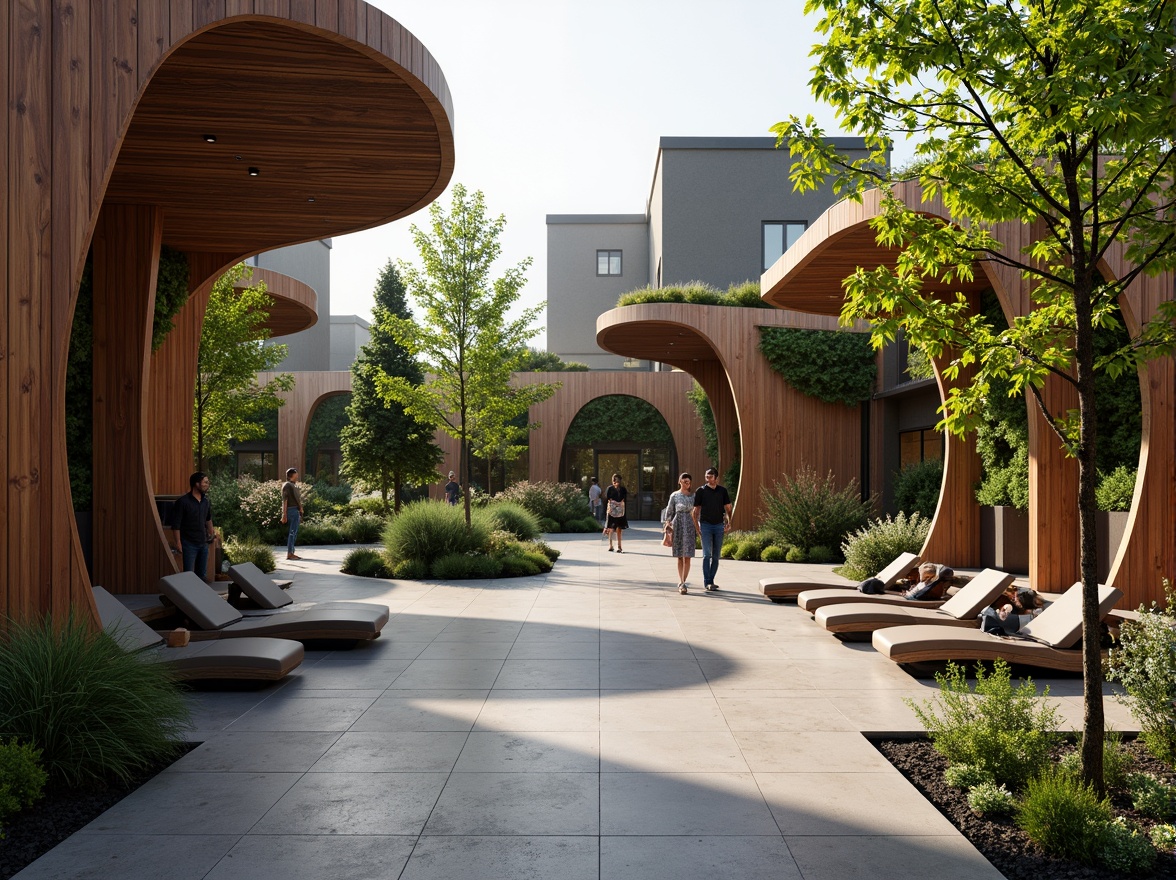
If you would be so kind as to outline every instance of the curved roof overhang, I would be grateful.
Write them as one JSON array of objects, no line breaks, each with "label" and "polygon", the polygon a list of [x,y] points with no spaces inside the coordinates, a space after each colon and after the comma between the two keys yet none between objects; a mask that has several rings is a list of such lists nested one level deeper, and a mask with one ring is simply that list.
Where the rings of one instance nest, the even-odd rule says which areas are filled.
[{"label": "curved roof overhang", "polygon": [[273,300],[268,319],[263,325],[269,332],[271,338],[293,334],[313,327],[318,321],[317,303],[318,295],[313,287],[287,275],[263,267],[249,267],[249,272],[236,282],[235,289],[242,290],[264,282],[267,293]]},{"label": "curved roof overhang", "polygon": [[309,25],[254,17],[230,20],[190,37],[160,63],[135,108],[104,194],[105,202],[160,206],[163,211],[163,244],[185,251],[223,254],[238,258],[272,248],[365,229],[408,215],[432,201],[447,185],[454,167],[452,109],[446,80],[424,46],[389,17],[369,9],[386,31],[400,35],[391,58],[366,45]]},{"label": "curved roof overhang", "polygon": [[[845,200],[832,206],[761,277],[762,299],[779,308],[835,317],[840,315],[845,298],[844,281],[859,268],[871,271],[880,267],[894,268],[901,250],[879,245],[869,222],[881,212],[881,194],[877,189],[865,193],[860,203]],[[932,293],[969,292],[982,290],[992,285],[981,267],[976,264],[973,280],[947,285],[925,282],[924,289]],[[918,200],[918,189],[896,186],[896,194],[916,210],[925,210]]]}]

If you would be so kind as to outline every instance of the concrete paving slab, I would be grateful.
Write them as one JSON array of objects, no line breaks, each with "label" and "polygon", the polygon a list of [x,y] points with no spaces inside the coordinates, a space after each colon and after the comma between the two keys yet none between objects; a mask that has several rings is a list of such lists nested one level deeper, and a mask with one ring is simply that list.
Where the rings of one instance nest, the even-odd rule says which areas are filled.
[{"label": "concrete paving slab", "polygon": [[455,773],[449,779],[426,825],[427,835],[597,835],[599,827],[598,776],[592,773]]},{"label": "concrete paving slab", "polygon": [[412,852],[416,838],[411,836],[305,835],[250,835],[242,838],[216,865],[207,875],[205,880],[262,880],[270,877],[285,880],[321,880],[332,877],[347,878],[396,877],[403,868]]},{"label": "concrete paving slab", "polygon": [[475,731],[469,734],[456,765],[453,769],[457,772],[560,772],[597,773],[600,769],[600,736],[596,731],[488,732]]},{"label": "concrete paving slab", "polygon": [[598,880],[598,846],[596,837],[552,836],[523,836],[501,837],[469,836],[425,836],[420,839],[400,880],[454,880],[458,878],[477,878],[483,880]]},{"label": "concrete paving slab", "polygon": [[604,836],[600,842],[600,877],[615,880],[630,878],[634,880],[715,880],[719,878],[738,878],[742,880],[802,880],[802,875],[783,839],[777,835],[761,836],[693,836],[632,837]]},{"label": "concrete paving slab", "polygon": [[415,835],[420,833],[447,778],[445,773],[363,773],[309,773],[301,777],[251,830],[253,834],[292,835]]},{"label": "concrete paving slab", "polygon": [[217,835],[195,834],[162,837],[148,834],[119,833],[115,834],[78,834],[73,835],[44,856],[15,875],[13,880],[109,880],[113,877],[128,880],[139,878],[168,878],[172,880],[202,880],[238,840],[239,835]]},{"label": "concrete paving slab", "polygon": [[736,836],[753,835],[778,835],[780,831],[751,773],[607,773],[600,776],[601,835],[647,836],[680,835]]}]

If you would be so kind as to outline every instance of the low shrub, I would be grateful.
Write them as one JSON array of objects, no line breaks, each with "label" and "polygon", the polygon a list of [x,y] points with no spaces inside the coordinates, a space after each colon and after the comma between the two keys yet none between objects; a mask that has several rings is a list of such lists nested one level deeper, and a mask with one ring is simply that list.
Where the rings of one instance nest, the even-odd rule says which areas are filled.
[{"label": "low shrub", "polygon": [[1129,773],[1125,780],[1125,786],[1130,794],[1133,808],[1143,815],[1156,820],[1166,820],[1172,815],[1172,789],[1150,773]]},{"label": "low shrub", "polygon": [[[976,765],[991,773],[994,781],[1017,789],[1048,765],[1051,751],[1058,741],[1057,710],[1046,701],[1036,702],[1037,691],[1031,679],[1024,680],[1016,689],[1012,688],[1009,664],[997,659],[990,674],[981,665],[977,665],[975,692],[969,687],[963,667],[950,662],[945,673],[935,674],[940,690],[937,698],[919,704],[910,699],[905,700],[925,727],[934,746],[951,764],[964,763]],[[1041,696],[1049,696],[1047,686]]]},{"label": "low shrub", "polygon": [[834,559],[834,553],[830,548],[819,545],[808,549],[807,555],[807,562],[822,564],[830,562]]},{"label": "low shrub", "polygon": [[1095,491],[1096,503],[1099,510],[1106,511],[1125,511],[1130,510],[1133,498],[1137,475],[1137,470],[1124,465],[1120,465],[1108,474],[1098,474],[1099,481]]},{"label": "low shrub", "polygon": [[[1132,762],[1131,754],[1122,747],[1121,737],[1116,731],[1110,730],[1105,734],[1103,753],[1103,765],[1104,783],[1109,788],[1125,788],[1127,775]],[[1058,761],[1058,768],[1077,776],[1081,774],[1081,755],[1078,749],[1064,754]]]},{"label": "low shrub", "polygon": [[[548,517],[544,517],[540,516],[538,519],[540,527],[543,533],[557,533],[561,531],[561,526],[559,522]],[[594,529],[602,527],[594,519]]]},{"label": "low shrub", "polygon": [[874,576],[903,552],[919,554],[930,530],[930,521],[917,513],[909,515],[900,512],[894,519],[889,516],[875,520],[847,537],[841,548],[846,562],[840,573],[852,580],[861,580]]},{"label": "low shrub", "polygon": [[526,508],[517,503],[508,501],[496,501],[485,509],[485,517],[491,530],[500,529],[509,532],[520,540],[531,540],[541,535],[541,528],[537,517]]},{"label": "low shrub", "polygon": [[970,788],[967,794],[967,801],[973,812],[980,816],[999,817],[1012,815],[1016,811],[1017,803],[1015,798],[1006,786],[996,784],[992,782],[984,782]]},{"label": "low shrub", "polygon": [[264,572],[269,573],[274,571],[276,567],[276,562],[274,554],[269,545],[263,544],[258,540],[248,539],[230,538],[223,545],[224,554],[231,564],[235,565],[251,562]]},{"label": "low shrub", "polygon": [[1116,696],[1140,722],[1140,738],[1153,755],[1169,764],[1176,764],[1176,612],[1176,599],[1170,583],[1166,578],[1163,583],[1166,603],[1163,608],[1154,603],[1150,609],[1141,609],[1138,620],[1124,622],[1121,626],[1119,644],[1110,650],[1106,664],[1107,680],[1121,683],[1125,693]]},{"label": "low shrub", "polygon": [[1176,848],[1176,826],[1169,824],[1159,824],[1152,827],[1150,834],[1150,838],[1153,845],[1156,849],[1166,853],[1172,853]]},{"label": "low shrub", "polygon": [[344,559],[341,569],[342,573],[365,577],[386,578],[391,577],[391,571],[383,554],[379,551],[368,548],[356,548],[348,553]]},{"label": "low shrub", "polygon": [[739,284],[732,284],[725,292],[699,281],[693,281],[660,287],[644,287],[623,294],[618,301],[618,307],[646,303],[679,303],[731,307],[758,308],[771,308],[760,297],[760,286],[758,282],[749,280]]},{"label": "low shrub", "polygon": [[801,547],[790,545],[786,553],[786,561],[790,563],[804,563],[807,559],[807,555]]},{"label": "low shrub", "polygon": [[762,550],[760,556],[760,560],[764,562],[785,562],[788,551],[784,548],[777,545],[771,545]]},{"label": "low shrub", "polygon": [[513,577],[534,575],[541,573],[541,569],[534,559],[520,553],[508,552],[497,558],[501,566],[501,573],[505,576]]},{"label": "low shrub", "polygon": [[425,560],[412,559],[407,560],[402,560],[394,564],[392,571],[393,576],[398,579],[414,580],[418,580],[427,578],[429,574],[429,565]]},{"label": "low shrub", "polygon": [[431,574],[436,578],[442,580],[455,580],[498,577],[502,570],[501,563],[492,557],[480,553],[470,554],[458,552],[451,552],[438,557],[431,563]]},{"label": "low shrub", "polygon": [[345,543],[345,536],[339,520],[335,517],[316,520],[304,521],[300,526],[297,536],[297,543],[308,546],[321,545],[331,545]]},{"label": "low shrub", "polygon": [[739,542],[736,546],[733,553],[733,558],[737,560],[752,561],[757,561],[760,557],[761,550],[758,541],[751,539]]},{"label": "low shrub", "polygon": [[470,528],[466,527],[463,509],[437,501],[423,501],[403,506],[400,514],[389,521],[383,532],[383,540],[390,557],[397,562],[408,559],[421,560],[430,565],[441,557],[454,554],[480,553],[490,532],[480,517],[472,519]]},{"label": "low shrub", "polygon": [[[283,481],[274,480],[263,482],[253,481],[248,493],[241,498],[240,503],[241,512],[246,522],[254,524],[260,531],[280,524],[282,504],[281,491]],[[310,517],[315,491],[311,485],[299,482],[297,485],[300,491],[305,516]],[[221,512],[214,508],[214,514],[219,517]]]},{"label": "low shrub", "polygon": [[1150,872],[1156,861],[1157,853],[1148,836],[1144,835],[1137,827],[1129,823],[1122,817],[1118,817],[1105,826],[1098,844],[1096,858],[1099,863],[1112,870],[1128,876],[1140,876]]},{"label": "low shrub", "polygon": [[837,547],[848,533],[865,525],[871,510],[872,501],[862,501],[856,481],[851,479],[843,488],[838,489],[836,478],[831,471],[822,479],[812,467],[804,466],[793,476],[784,475],[774,488],[762,493],[765,512],[762,528],[780,542],[792,544],[805,551],[816,546]]},{"label": "low shrub", "polygon": [[592,515],[586,516],[564,522],[558,530],[562,532],[584,534],[594,532],[601,528],[600,524],[596,520]]},{"label": "low shrub", "polygon": [[730,559],[734,557],[734,552],[741,543],[751,540],[758,540],[758,533],[740,530],[730,530],[724,536],[723,543],[720,549],[720,558]]},{"label": "low shrub", "polygon": [[351,486],[344,482],[334,485],[323,481],[311,484],[314,490],[308,493],[300,487],[304,515],[308,517],[321,517],[334,514],[345,513],[352,500],[353,491]]},{"label": "low shrub", "polygon": [[12,623],[0,644],[0,739],[15,738],[40,750],[43,765],[51,779],[73,786],[115,778],[124,781],[140,770],[176,753],[180,733],[189,725],[188,707],[167,668],[126,651],[106,632],[93,633],[83,619],[71,615],[63,621],[47,618],[35,624]]},{"label": "low shrub", "polygon": [[899,510],[909,514],[917,513],[929,521],[934,515],[941,492],[943,473],[943,461],[939,459],[925,459],[919,462],[910,464],[902,468],[896,476],[893,487],[895,504]]},{"label": "low shrub", "polygon": [[592,516],[587,498],[582,492],[579,486],[573,483],[533,482],[521,481],[510,486],[498,496],[499,500],[517,502],[537,517],[551,519],[559,524]]},{"label": "low shrub", "polygon": [[361,512],[371,514],[382,518],[392,512],[393,504],[392,499],[390,499],[386,510],[383,500],[379,495],[369,496],[353,497],[349,505],[350,512]]},{"label": "low shrub", "polygon": [[[242,508],[242,503],[245,498],[249,497],[259,484],[257,480],[247,474],[236,477],[226,474],[210,477],[209,497],[217,527],[227,536],[249,537],[258,535],[261,524],[247,517]],[[277,516],[280,518],[280,507]]]},{"label": "low shrub", "polygon": [[365,544],[378,542],[385,524],[384,517],[364,512],[357,512],[346,516],[342,521],[340,527],[345,543]]},{"label": "low shrub", "polygon": [[27,743],[20,743],[14,738],[7,743],[0,742],[0,838],[3,837],[2,827],[5,819],[33,805],[41,796],[48,777],[41,764],[39,750]]},{"label": "low shrub", "polygon": [[991,772],[984,767],[973,764],[961,763],[959,764],[951,764],[945,772],[944,777],[948,785],[958,789],[968,790],[983,784],[994,784],[994,778]]},{"label": "low shrub", "polygon": [[541,552],[552,564],[561,557],[561,552],[540,540],[525,542],[523,545],[526,549]]},{"label": "low shrub", "polygon": [[1016,816],[1018,824],[1047,854],[1069,858],[1089,865],[1095,862],[1106,826],[1110,824],[1112,816],[1110,801],[1097,797],[1092,788],[1086,785],[1077,777],[1065,772],[1052,770],[1029,780],[1025,796],[1018,808]]}]

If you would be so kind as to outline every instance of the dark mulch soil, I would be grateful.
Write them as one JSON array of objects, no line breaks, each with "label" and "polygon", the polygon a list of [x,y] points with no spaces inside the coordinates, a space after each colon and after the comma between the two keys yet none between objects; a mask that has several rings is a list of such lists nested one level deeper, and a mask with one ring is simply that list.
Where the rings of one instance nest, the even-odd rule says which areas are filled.
[{"label": "dark mulch soil", "polygon": [[[876,743],[880,751],[927,797],[1008,880],[1122,880],[1123,875],[1098,867],[1092,867],[1048,856],[1020,830],[1012,819],[991,820],[975,816],[968,806],[965,792],[948,786],[944,780],[947,762],[926,739],[914,740],[883,740]],[[1124,742],[1134,759],[1133,770],[1151,772],[1169,783],[1175,782],[1172,769],[1150,756],[1139,742]],[[1130,800],[1112,791],[1112,801],[1117,815],[1124,815],[1147,830],[1157,823],[1131,810]],[[1152,877],[1176,880],[1176,856],[1160,855]],[[1058,754],[1074,749],[1072,744],[1062,748]]]},{"label": "dark mulch soil", "polygon": [[46,788],[45,795],[30,809],[9,818],[4,824],[0,841],[0,880],[7,880],[155,776],[198,744],[183,744],[178,756],[146,769],[125,784],[112,784],[102,788],[71,789],[60,786]]}]

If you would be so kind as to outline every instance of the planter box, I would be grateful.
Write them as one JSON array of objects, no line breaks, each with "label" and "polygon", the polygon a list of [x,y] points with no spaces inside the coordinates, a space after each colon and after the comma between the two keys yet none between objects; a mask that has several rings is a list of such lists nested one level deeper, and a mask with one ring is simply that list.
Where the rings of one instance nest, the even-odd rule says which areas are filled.
[{"label": "planter box", "polygon": [[1129,512],[1125,511],[1097,511],[1096,516],[1096,536],[1098,552],[1098,560],[1097,575],[1100,582],[1106,582],[1110,569],[1125,534]]},{"label": "planter box", "polygon": [[1012,507],[980,507],[981,566],[996,568],[1009,573],[1027,574],[1029,569],[1029,511],[1022,511]]}]

